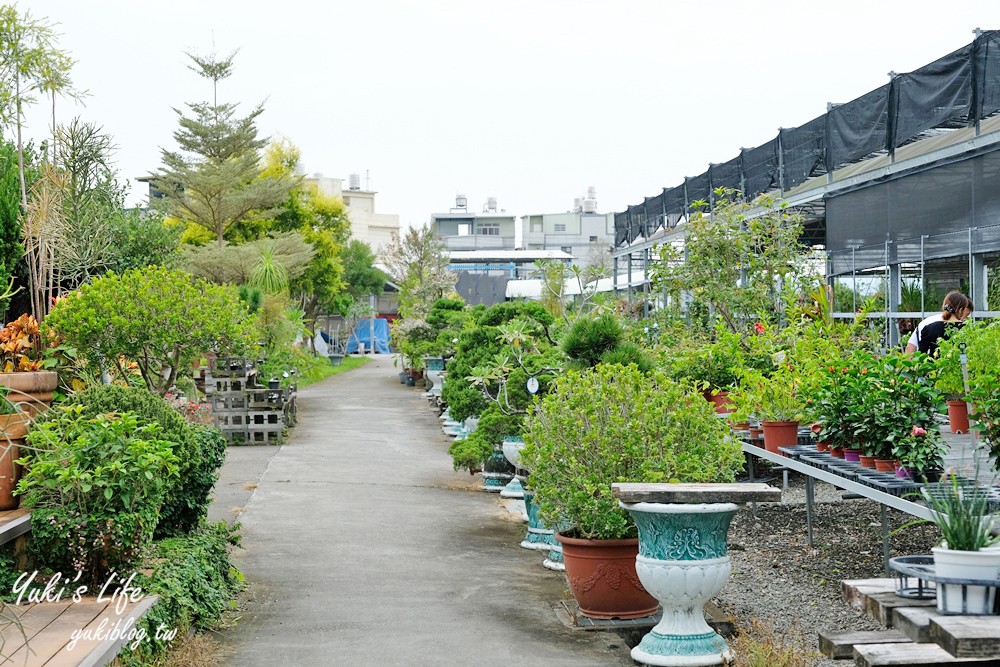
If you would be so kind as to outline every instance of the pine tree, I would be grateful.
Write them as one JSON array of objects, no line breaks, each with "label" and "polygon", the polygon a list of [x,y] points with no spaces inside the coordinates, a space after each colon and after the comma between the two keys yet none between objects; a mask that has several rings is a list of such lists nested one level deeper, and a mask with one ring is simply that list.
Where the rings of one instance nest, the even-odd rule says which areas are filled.
[{"label": "pine tree", "polygon": [[173,136],[179,147],[177,151],[161,150],[163,166],[154,177],[154,187],[163,193],[167,213],[182,220],[195,223],[213,232],[222,248],[225,232],[236,222],[253,215],[270,214],[286,199],[294,181],[282,175],[261,177],[260,152],[269,140],[257,136],[256,119],[264,110],[259,104],[245,117],[237,116],[237,104],[227,103],[219,104],[217,95],[218,83],[232,74],[235,52],[218,60],[214,54],[206,58],[187,54],[196,65],[188,67],[213,83],[213,102],[187,103],[190,116],[178,109],[179,125]]}]

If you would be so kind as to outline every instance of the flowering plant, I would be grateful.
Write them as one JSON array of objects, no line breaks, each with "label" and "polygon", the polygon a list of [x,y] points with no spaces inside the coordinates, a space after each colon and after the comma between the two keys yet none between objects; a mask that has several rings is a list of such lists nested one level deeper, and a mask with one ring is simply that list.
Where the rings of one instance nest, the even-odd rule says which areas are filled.
[{"label": "flowering plant", "polygon": [[929,430],[919,426],[913,425],[909,434],[897,441],[892,448],[892,455],[919,477],[924,476],[928,470],[937,469],[941,467],[946,450],[940,430],[933,428]]}]

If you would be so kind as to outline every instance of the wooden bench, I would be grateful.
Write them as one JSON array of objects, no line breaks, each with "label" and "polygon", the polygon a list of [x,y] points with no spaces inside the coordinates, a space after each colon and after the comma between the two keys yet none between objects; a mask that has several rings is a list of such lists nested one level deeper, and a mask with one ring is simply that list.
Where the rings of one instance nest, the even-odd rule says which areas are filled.
[{"label": "wooden bench", "polygon": [[15,510],[0,511],[0,545],[4,544],[30,531],[30,512],[24,509],[13,509]]},{"label": "wooden bench", "polygon": [[[76,604],[70,600],[32,604],[7,605],[2,608],[0,623],[0,664],[21,667],[98,667],[111,663],[124,644],[129,643],[126,630],[133,628],[156,602],[157,596],[146,596],[137,602],[128,604],[118,614],[115,602],[93,598],[85,598]],[[116,637],[111,634],[116,627],[126,636]],[[74,644],[74,631],[79,638]],[[93,636],[86,638],[88,631]],[[16,622],[9,619],[16,616]]]}]

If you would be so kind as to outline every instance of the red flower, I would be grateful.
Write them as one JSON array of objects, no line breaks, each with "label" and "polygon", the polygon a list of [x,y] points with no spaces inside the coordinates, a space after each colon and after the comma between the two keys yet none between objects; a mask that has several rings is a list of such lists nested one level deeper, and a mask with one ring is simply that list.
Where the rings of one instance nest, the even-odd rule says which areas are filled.
[{"label": "red flower", "polygon": [[820,423],[816,422],[817,423],[813,423],[810,427],[811,431],[815,434],[819,434],[822,429],[822,427]]},{"label": "red flower", "polygon": [[760,322],[756,322],[754,325],[754,329],[757,334],[763,334],[766,330],[764,325]]},{"label": "red flower", "polygon": [[911,434],[913,437],[926,435],[926,430],[920,427],[914,425],[912,428]]}]

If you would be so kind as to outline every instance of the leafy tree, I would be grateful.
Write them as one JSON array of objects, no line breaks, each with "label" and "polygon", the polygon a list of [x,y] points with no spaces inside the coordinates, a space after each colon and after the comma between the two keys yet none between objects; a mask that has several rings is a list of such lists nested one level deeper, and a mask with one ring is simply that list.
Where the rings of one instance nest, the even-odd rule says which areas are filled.
[{"label": "leafy tree", "polygon": [[81,356],[100,366],[114,364],[123,379],[129,379],[125,363],[135,363],[148,389],[161,395],[166,393],[182,373],[188,372],[196,358],[208,351],[237,354],[251,347],[253,337],[252,324],[234,288],[214,285],[184,272],[157,267],[149,267],[118,274],[110,273],[82,286],[57,303],[45,323],[48,329],[58,334],[67,344],[76,348]]},{"label": "leafy tree", "polygon": [[213,102],[188,103],[189,117],[176,108],[180,126],[173,135],[179,147],[178,151],[161,150],[163,166],[154,179],[155,188],[164,193],[163,200],[171,216],[200,225],[215,235],[218,246],[222,247],[225,234],[234,224],[251,216],[264,216],[285,200],[294,182],[285,176],[262,176],[259,153],[268,141],[257,136],[256,118],[264,111],[260,104],[244,117],[237,116],[237,104],[217,102],[218,83],[231,75],[235,52],[218,60],[214,55],[204,58],[188,54],[195,66],[189,68],[213,83]]},{"label": "leafy tree", "polygon": [[458,276],[448,268],[449,260],[444,244],[436,239],[432,228],[428,224],[420,228],[410,228],[402,235],[394,232],[392,239],[381,251],[380,257],[392,278],[400,287],[400,315],[405,318],[423,319],[429,311],[434,301],[453,292]]},{"label": "leafy tree", "polygon": [[683,249],[670,244],[663,245],[659,266],[654,270],[653,278],[658,287],[673,292],[687,292],[697,300],[710,305],[732,331],[743,330],[748,323],[763,320],[778,321],[781,317],[788,292],[798,292],[796,281],[810,274],[806,249],[800,244],[801,216],[782,207],[771,197],[763,195],[752,202],[741,201],[738,192],[728,189],[717,189],[715,207],[710,214],[695,213],[686,225]]},{"label": "leafy tree", "polygon": [[[20,176],[17,149],[11,142],[4,142],[0,147],[0,286],[8,285],[15,274],[17,263],[25,251],[21,240],[22,234],[20,188]],[[8,300],[3,300],[0,304],[0,311],[6,311]],[[30,181],[35,179],[36,175],[33,169],[29,172]]]},{"label": "leafy tree", "polygon": [[341,258],[344,268],[344,273],[343,277],[348,293],[356,299],[362,298],[372,294],[380,294],[383,290],[386,279],[385,274],[375,266],[376,258],[369,245],[362,241],[354,239],[348,242],[341,254]]},{"label": "leafy tree", "polygon": [[186,271],[219,285],[228,284],[242,286],[252,282],[252,276],[265,254],[269,254],[273,263],[279,264],[289,280],[294,280],[304,273],[315,251],[297,232],[277,233],[271,237],[239,245],[186,247],[181,250],[181,263]]},{"label": "leafy tree", "polygon": [[4,126],[15,125],[21,205],[26,208],[28,199],[22,133],[24,106],[35,102],[34,93],[41,91],[52,93],[53,100],[58,93],[74,95],[69,74],[74,62],[67,53],[58,49],[56,35],[52,24],[45,20],[34,19],[28,10],[21,15],[15,5],[1,5],[0,10],[0,121]]}]

